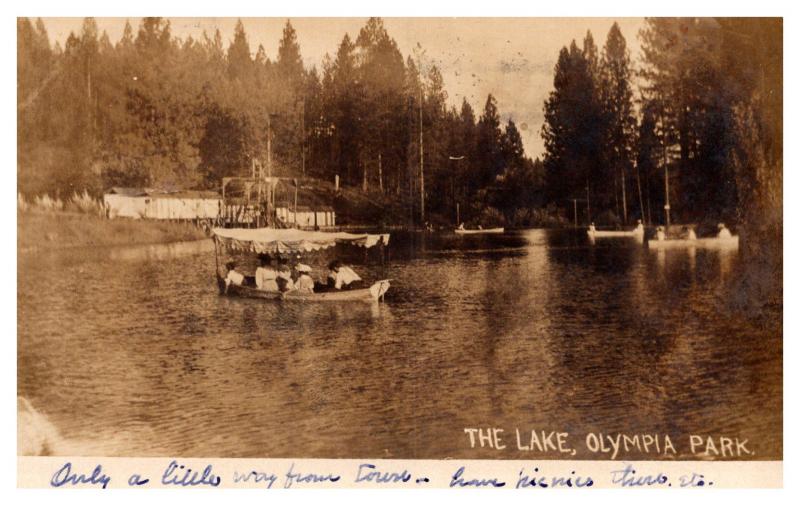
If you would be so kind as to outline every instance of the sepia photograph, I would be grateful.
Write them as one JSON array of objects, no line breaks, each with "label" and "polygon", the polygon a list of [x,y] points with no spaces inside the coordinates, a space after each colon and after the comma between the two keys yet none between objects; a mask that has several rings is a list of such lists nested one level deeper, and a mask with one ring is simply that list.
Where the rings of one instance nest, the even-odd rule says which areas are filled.
[{"label": "sepia photograph", "polygon": [[[403,480],[404,474],[380,474],[382,460],[603,461],[619,464],[614,483],[632,482],[635,462],[783,462],[783,18],[747,17],[549,17],[208,17],[188,18],[20,17],[16,18],[17,456],[58,458],[41,485],[101,484],[99,466],[72,467],[67,457],[168,458],[162,484],[175,483],[182,458],[365,459],[354,481]],[[443,487],[502,487],[498,477],[455,464]],[[539,485],[531,464],[505,487]],[[654,477],[647,487],[667,486],[667,477]],[[212,482],[210,465],[196,480]]]}]

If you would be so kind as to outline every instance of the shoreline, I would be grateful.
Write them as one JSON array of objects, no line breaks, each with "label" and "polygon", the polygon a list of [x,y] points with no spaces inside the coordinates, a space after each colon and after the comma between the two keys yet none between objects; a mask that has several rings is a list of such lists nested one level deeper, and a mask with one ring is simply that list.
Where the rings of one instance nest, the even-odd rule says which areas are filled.
[{"label": "shoreline", "polygon": [[[190,222],[127,219],[123,218],[109,219],[95,215],[75,212],[31,210],[17,213],[17,254],[31,254],[45,250],[64,250],[85,247],[109,247],[153,245],[195,241],[211,238],[209,234],[202,228]],[[321,231],[343,231],[353,233],[383,232],[424,233],[442,233],[453,232],[455,227],[442,227],[432,231],[419,227],[403,225],[392,225],[348,224],[327,228],[322,228]],[[548,229],[582,229],[586,226],[569,226],[541,227]],[[528,228],[506,227],[506,231],[513,231]]]},{"label": "shoreline", "polygon": [[205,231],[191,223],[118,219],[111,220],[90,214],[59,212],[48,212],[29,211],[17,213],[17,254],[30,254],[46,250],[61,250],[85,247],[105,247],[165,244],[205,239],[209,238]]}]

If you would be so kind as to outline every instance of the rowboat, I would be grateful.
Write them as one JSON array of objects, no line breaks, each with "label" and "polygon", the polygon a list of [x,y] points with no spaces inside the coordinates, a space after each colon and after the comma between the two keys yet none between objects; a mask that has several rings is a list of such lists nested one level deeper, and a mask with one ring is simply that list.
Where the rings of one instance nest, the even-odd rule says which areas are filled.
[{"label": "rowboat", "polygon": [[386,279],[376,281],[369,288],[359,289],[344,289],[309,293],[292,290],[283,292],[262,290],[246,283],[239,285],[231,283],[226,287],[225,275],[220,271],[219,256],[221,251],[235,251],[254,254],[286,254],[290,255],[323,250],[339,244],[347,244],[367,248],[388,245],[389,234],[354,234],[342,232],[329,232],[266,228],[255,229],[233,228],[214,228],[213,233],[215,245],[216,277],[220,294],[227,296],[277,301],[330,302],[347,302],[356,301],[373,302],[383,300],[385,293],[390,289],[390,281]]},{"label": "rowboat", "polygon": [[728,238],[711,237],[694,239],[695,240],[682,239],[648,240],[648,247],[652,249],[665,249],[698,248],[730,250],[738,249],[739,243],[739,236],[733,236]]},{"label": "rowboat", "polygon": [[480,229],[458,229],[460,228],[455,229],[455,233],[464,235],[479,234],[501,234],[505,232],[503,226],[498,228]]},{"label": "rowboat", "polygon": [[636,229],[627,231],[617,230],[587,230],[587,234],[591,237],[596,238],[614,238],[629,237],[644,238],[644,228],[638,228]]},{"label": "rowboat", "polygon": [[283,292],[275,291],[267,291],[248,286],[231,284],[226,291],[224,279],[218,276],[217,280],[220,294],[233,297],[260,299],[278,301],[321,302],[347,302],[351,301],[368,302],[375,302],[381,300],[390,287],[390,282],[386,279],[374,282],[369,288],[308,293],[291,290]]}]

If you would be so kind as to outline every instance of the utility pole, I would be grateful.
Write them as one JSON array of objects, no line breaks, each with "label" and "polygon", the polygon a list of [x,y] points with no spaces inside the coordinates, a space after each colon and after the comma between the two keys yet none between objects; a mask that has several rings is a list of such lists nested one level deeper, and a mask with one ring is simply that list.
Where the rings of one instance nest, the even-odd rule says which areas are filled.
[{"label": "utility pole", "polygon": [[[665,212],[666,228],[667,232],[669,231],[670,223],[670,212],[669,187],[669,176],[668,161],[666,141],[666,132],[664,132],[663,146],[663,157],[665,180],[665,203],[664,208]],[[662,129],[664,126],[662,122]],[[663,116],[662,114],[662,120],[663,122]]]},{"label": "utility pole", "polygon": [[667,160],[666,153],[666,146],[664,149],[664,159],[665,181],[665,205],[664,205],[666,220],[666,224],[667,230],[669,230],[670,224],[670,213],[669,190],[669,173]]},{"label": "utility pole", "polygon": [[425,224],[425,197],[424,174],[424,156],[423,133],[423,102],[424,98],[423,91],[422,64],[422,55],[423,51],[418,43],[417,59],[418,57],[419,87],[419,141],[420,159],[419,166],[420,188],[420,224]]},{"label": "utility pole", "polygon": [[267,161],[268,177],[271,178],[272,172],[271,145],[272,136],[271,123],[271,118],[272,114],[268,114],[268,121],[267,144]]},{"label": "utility pole", "polygon": [[627,225],[627,211],[626,188],[626,184],[625,171],[623,166],[621,172],[622,193],[623,213],[623,222]]},{"label": "utility pole", "polygon": [[574,221],[574,228],[577,228],[578,226],[577,209],[577,200],[575,197],[573,200]]},{"label": "utility pole", "polygon": [[294,196],[293,217],[293,221],[296,228],[297,226],[297,211],[298,189],[298,182],[296,178],[294,180],[295,187],[294,190]]},{"label": "utility pole", "polygon": [[587,215],[587,220],[590,224],[592,222],[591,217],[590,205],[590,201],[589,182],[587,177],[586,191]]},{"label": "utility pole", "polygon": [[670,221],[669,183],[668,155],[667,150],[667,133],[664,115],[663,91],[661,95],[662,101],[660,111],[662,134],[662,147],[665,181],[665,203],[664,208],[665,212],[666,232],[669,233]]},{"label": "utility pole", "polygon": [[[452,197],[456,207],[456,225],[460,225],[460,214],[459,203],[457,197],[455,193],[454,182],[454,177],[451,171],[450,181],[451,179],[451,189]],[[450,155],[449,160],[457,162],[466,158],[465,155],[456,156]]]},{"label": "utility pole", "polygon": [[302,100],[301,119],[301,130],[302,134],[301,141],[301,147],[302,169],[302,176],[305,177],[306,153],[306,144],[305,121],[305,99],[303,96]]},{"label": "utility pole", "polygon": [[637,161],[636,163],[636,177],[638,193],[640,206],[640,211],[641,217],[643,222],[647,225],[649,224],[645,216],[645,212],[643,200],[641,184],[640,175],[640,169]]},{"label": "utility pole", "polygon": [[425,219],[425,196],[424,173],[424,156],[423,133],[423,97],[422,82],[420,79],[420,96],[419,119],[419,130],[420,136],[419,140],[420,154],[420,191],[421,203],[420,201],[421,216],[420,220],[424,225]]},{"label": "utility pole", "polygon": [[272,205],[274,197],[272,189],[273,187],[271,179],[272,177],[272,155],[271,151],[272,147],[271,143],[272,141],[272,137],[271,120],[272,114],[269,112],[267,116],[268,120],[267,143],[267,160],[268,182],[269,186],[267,189],[267,196],[266,223],[271,224],[270,220],[272,213]]},{"label": "utility pole", "polygon": [[382,194],[384,190],[383,185],[382,163],[382,156],[380,152],[378,155],[378,167],[379,187],[380,191]]}]

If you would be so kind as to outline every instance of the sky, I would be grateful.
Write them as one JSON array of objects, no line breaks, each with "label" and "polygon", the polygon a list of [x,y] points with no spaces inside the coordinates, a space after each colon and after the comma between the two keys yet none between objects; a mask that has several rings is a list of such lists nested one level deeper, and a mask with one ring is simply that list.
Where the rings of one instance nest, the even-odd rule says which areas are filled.
[{"label": "sky", "polygon": [[[541,134],[544,101],[552,90],[554,68],[560,49],[575,39],[580,46],[587,30],[591,31],[597,46],[602,49],[609,29],[614,21],[618,22],[635,64],[639,59],[639,41],[637,35],[644,22],[643,18],[608,18],[384,18],[384,23],[390,36],[395,39],[403,56],[408,57],[419,42],[424,51],[423,67],[436,63],[442,73],[449,104],[459,106],[465,97],[479,116],[489,93],[495,95],[503,121],[512,118],[522,135],[526,154],[532,157],[541,156],[544,150]],[[354,40],[368,18],[291,18],[306,67],[316,65],[319,69],[326,53],[334,54],[345,33]],[[286,18],[242,18],[252,51],[263,45],[268,56],[274,61]],[[201,36],[204,30],[211,34],[219,28],[226,46],[232,39],[237,18],[170,18],[173,35],[181,38]],[[51,41],[63,44],[71,31],[80,32],[82,18],[43,18]],[[96,18],[100,31],[106,31],[113,43],[122,36],[125,18]],[[131,18],[130,22],[136,31],[140,19]]]}]

